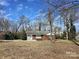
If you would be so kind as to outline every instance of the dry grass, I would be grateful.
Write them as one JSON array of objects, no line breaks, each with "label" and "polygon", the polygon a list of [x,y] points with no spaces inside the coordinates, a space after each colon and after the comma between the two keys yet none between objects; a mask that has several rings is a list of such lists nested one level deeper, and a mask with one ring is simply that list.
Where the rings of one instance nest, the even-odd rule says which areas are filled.
[{"label": "dry grass", "polygon": [[79,47],[75,45],[75,44],[69,41],[58,41],[54,44],[50,44],[52,43],[49,41],[23,41],[19,40],[21,41],[1,41],[0,44],[0,59],[79,59]]}]

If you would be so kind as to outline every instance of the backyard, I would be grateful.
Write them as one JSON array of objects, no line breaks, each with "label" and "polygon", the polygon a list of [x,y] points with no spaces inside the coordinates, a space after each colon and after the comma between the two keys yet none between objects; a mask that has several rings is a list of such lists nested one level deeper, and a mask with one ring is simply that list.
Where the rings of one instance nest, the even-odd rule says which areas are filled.
[{"label": "backyard", "polygon": [[16,40],[12,40],[14,41],[11,40],[9,41],[0,41],[0,59],[79,59],[79,46],[75,45],[73,42],[66,40],[59,40],[54,43],[50,42],[49,40],[43,41],[30,41]]}]

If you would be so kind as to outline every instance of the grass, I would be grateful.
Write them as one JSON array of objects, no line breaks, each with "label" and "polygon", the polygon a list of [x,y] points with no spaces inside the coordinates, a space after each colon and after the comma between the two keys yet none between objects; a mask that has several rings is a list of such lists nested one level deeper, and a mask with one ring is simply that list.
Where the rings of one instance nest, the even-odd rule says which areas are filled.
[{"label": "grass", "polygon": [[60,40],[58,41],[54,44],[53,44],[49,41],[25,41],[19,40],[15,40],[13,41],[4,41],[0,42],[0,59],[79,59],[79,47],[74,44],[73,42],[65,40],[66,41]]}]

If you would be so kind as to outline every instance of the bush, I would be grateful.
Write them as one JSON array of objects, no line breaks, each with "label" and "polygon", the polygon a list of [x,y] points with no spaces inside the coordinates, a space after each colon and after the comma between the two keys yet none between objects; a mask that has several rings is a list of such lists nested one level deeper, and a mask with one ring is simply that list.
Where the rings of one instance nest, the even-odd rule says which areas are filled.
[{"label": "bush", "polygon": [[17,33],[6,32],[3,37],[4,37],[5,40],[15,40],[13,39],[17,40],[18,39],[27,40],[27,35],[25,31],[21,32],[15,32]]},{"label": "bush", "polygon": [[24,29],[21,35],[21,39],[23,40],[27,40],[27,35],[25,31]]},{"label": "bush", "polygon": [[55,39],[60,39],[60,36],[59,35],[55,35]]},{"label": "bush", "polygon": [[10,32],[6,32],[4,36],[5,40],[13,40],[14,38],[12,33]]},{"label": "bush", "polygon": [[61,39],[66,39],[66,32],[64,31],[62,35],[61,33]]},{"label": "bush", "polygon": [[18,40],[16,39],[21,39],[21,33],[17,32],[19,33],[13,33],[14,40],[15,39]]}]

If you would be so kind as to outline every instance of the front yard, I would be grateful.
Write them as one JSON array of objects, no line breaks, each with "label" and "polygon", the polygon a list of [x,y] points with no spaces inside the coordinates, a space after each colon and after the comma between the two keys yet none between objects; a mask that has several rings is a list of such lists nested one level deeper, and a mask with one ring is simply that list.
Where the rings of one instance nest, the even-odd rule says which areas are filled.
[{"label": "front yard", "polygon": [[54,44],[50,44],[52,43],[49,41],[28,41],[16,40],[14,41],[1,41],[0,44],[0,59],[79,59],[79,46],[77,46],[73,43],[69,41],[58,41]]}]

